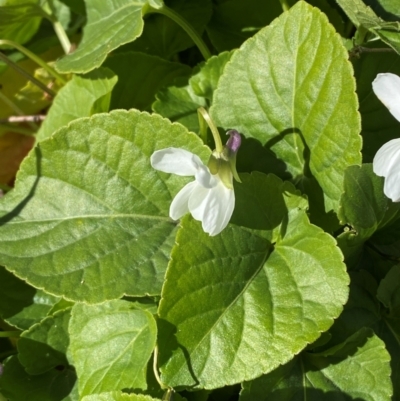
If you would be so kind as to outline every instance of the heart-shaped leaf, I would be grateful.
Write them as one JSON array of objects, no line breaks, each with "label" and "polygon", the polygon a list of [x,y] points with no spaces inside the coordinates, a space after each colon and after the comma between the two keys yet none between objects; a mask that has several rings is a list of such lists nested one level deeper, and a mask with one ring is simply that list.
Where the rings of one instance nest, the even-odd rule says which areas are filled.
[{"label": "heart-shaped leaf", "polygon": [[217,124],[225,128],[235,128],[245,136],[257,138],[262,144],[266,143],[285,163],[295,182],[300,181],[303,176],[313,175],[324,192],[325,211],[338,210],[340,197],[343,191],[343,174],[348,165],[361,164],[361,153],[360,121],[352,68],[348,60],[348,53],[324,14],[300,0],[296,5],[250,39],[234,54],[225,69],[215,93],[212,114]]},{"label": "heart-shaped leaf", "polygon": [[92,118],[76,120],[39,145],[24,162],[17,178],[16,188],[0,201],[0,263],[33,285],[72,300],[99,302],[124,295],[141,296],[160,293],[165,271],[175,236],[175,223],[168,218],[169,207],[173,197],[188,179],[158,172],[150,166],[150,157],[155,150],[172,146],[184,148],[207,160],[210,153],[197,136],[189,133],[182,125],[174,124],[158,116],[132,110],[128,112],[119,110],[108,114],[96,114]]},{"label": "heart-shaped leaf", "polygon": [[164,284],[159,310],[159,343],[162,380],[169,386],[192,386],[196,388],[216,388],[254,378],[286,362],[331,326],[334,318],[340,314],[348,293],[348,279],[339,249],[335,245],[334,239],[317,227],[310,224],[304,210],[308,204],[296,192],[293,186],[274,177],[256,173],[241,176],[242,182],[235,188],[237,203],[231,224],[219,236],[209,237],[201,231],[199,222],[186,218],[182,220]]}]

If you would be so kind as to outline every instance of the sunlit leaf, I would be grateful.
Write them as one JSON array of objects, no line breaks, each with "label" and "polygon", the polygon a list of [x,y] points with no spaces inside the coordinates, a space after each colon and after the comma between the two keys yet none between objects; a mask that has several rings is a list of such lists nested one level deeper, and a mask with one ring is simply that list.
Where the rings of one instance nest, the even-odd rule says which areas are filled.
[{"label": "sunlit leaf", "polygon": [[253,137],[269,147],[285,162],[294,182],[298,182],[312,174],[322,189],[326,211],[338,211],[340,197],[343,191],[343,174],[348,165],[360,165],[361,155],[360,119],[357,111],[358,103],[354,92],[355,85],[346,49],[325,16],[318,10],[301,1],[245,43],[232,57],[225,69],[215,93],[212,114],[218,124],[225,128],[234,128],[247,137]]},{"label": "sunlit leaf", "polygon": [[67,55],[56,63],[56,68],[61,72],[65,73],[69,72],[82,73],[88,72],[100,66],[105,59],[108,53],[120,46],[135,39],[142,33],[143,27],[143,15],[149,7],[147,0],[111,0],[106,2],[86,2],[87,24],[84,29],[83,37],[77,49],[72,53]]},{"label": "sunlit leaf", "polygon": [[210,152],[197,137],[178,124],[174,125],[158,116],[132,110],[128,112],[119,110],[108,114],[98,114],[89,119],[80,119],[59,130],[57,134],[42,142],[25,160],[17,177],[16,188],[0,201],[0,260],[7,268],[33,285],[72,300],[99,302],[120,297],[124,295],[136,296],[155,295],[160,293],[169,256],[175,238],[176,224],[168,218],[171,199],[188,179],[167,175],[150,168],[150,156],[155,150],[172,146],[185,148],[197,154],[206,162]]},{"label": "sunlit leaf", "polygon": [[162,294],[159,311],[159,343],[162,380],[169,386],[190,386],[209,389],[249,380],[269,371],[288,361],[308,344],[314,341],[333,324],[333,319],[339,315],[346,300],[348,279],[340,253],[333,238],[317,227],[310,224],[305,213],[306,201],[296,193],[292,185],[285,183],[273,176],[254,173],[241,176],[243,183],[236,186],[237,205],[230,225],[217,237],[209,237],[203,233],[199,223],[189,218],[183,219],[171,257]]},{"label": "sunlit leaf", "polygon": [[139,388],[146,389],[147,385],[145,376],[147,364],[155,345],[157,333],[156,323],[152,315],[148,312],[134,309],[129,302],[119,300],[105,303],[95,306],[90,306],[82,304],[76,304],[73,308],[69,331],[71,338],[70,350],[79,379],[79,392],[81,396],[126,388]]}]

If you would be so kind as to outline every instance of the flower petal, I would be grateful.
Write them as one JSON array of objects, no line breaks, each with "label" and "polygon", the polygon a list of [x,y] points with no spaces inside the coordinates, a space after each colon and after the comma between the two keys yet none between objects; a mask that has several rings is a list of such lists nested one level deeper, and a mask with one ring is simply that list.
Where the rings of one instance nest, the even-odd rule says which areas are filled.
[{"label": "flower petal", "polygon": [[376,154],[373,161],[373,170],[377,175],[385,177],[384,190],[385,195],[393,201],[396,202],[400,201],[400,139],[395,139],[388,142],[381,147]]},{"label": "flower petal", "polygon": [[380,100],[389,110],[392,115],[400,122],[400,77],[394,74],[388,73],[384,73],[382,74],[378,74],[372,84],[373,90],[376,95]]},{"label": "flower petal", "polygon": [[201,185],[206,188],[211,188],[215,187],[218,183],[219,181],[215,176],[211,174],[207,166],[203,165],[199,166],[198,165],[198,169],[195,175],[196,181]]},{"label": "flower petal", "polygon": [[192,193],[194,188],[198,185],[196,181],[192,181],[183,187],[177,194],[173,200],[171,204],[169,213],[170,217],[174,220],[178,220],[187,213],[189,212],[188,202],[189,198]]},{"label": "flower petal", "polygon": [[373,160],[373,172],[379,176],[387,176],[393,169],[400,168],[400,139],[393,139],[382,146],[377,152]]},{"label": "flower petal", "polygon": [[204,165],[198,156],[190,152],[183,149],[170,147],[168,148],[156,151],[152,155],[150,160],[153,168],[162,172],[175,174],[181,176],[194,176],[200,167]]},{"label": "flower petal", "polygon": [[235,197],[234,199],[234,191],[225,187],[223,183],[219,181],[217,186],[211,189],[207,189],[203,187],[199,186],[196,187],[189,199],[189,209],[193,217],[197,220],[202,221],[203,230],[211,236],[219,234],[228,224],[234,208]]}]

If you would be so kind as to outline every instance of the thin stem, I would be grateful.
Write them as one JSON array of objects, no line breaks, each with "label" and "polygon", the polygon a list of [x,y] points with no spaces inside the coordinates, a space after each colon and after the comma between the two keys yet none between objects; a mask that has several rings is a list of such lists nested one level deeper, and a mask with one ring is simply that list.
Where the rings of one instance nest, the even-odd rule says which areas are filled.
[{"label": "thin stem", "polygon": [[172,9],[164,5],[161,9],[153,9],[153,12],[159,13],[164,15],[168,17],[181,26],[190,37],[199,49],[205,60],[207,60],[211,57],[211,53],[207,46],[195,29],[179,14]]},{"label": "thin stem", "polygon": [[46,116],[44,115],[21,115],[19,116],[10,116],[6,118],[2,119],[0,119],[0,124],[8,123],[12,123],[31,122],[36,122],[34,123],[40,122],[44,120]]},{"label": "thin stem", "polygon": [[224,148],[217,128],[214,124],[211,118],[206,110],[202,107],[200,107],[199,109],[198,107],[198,112],[199,118],[202,117],[205,121],[209,127],[212,133],[214,140],[216,148],[216,151],[221,154]]},{"label": "thin stem", "polygon": [[[19,115],[23,115],[25,114],[19,107],[0,91],[0,100],[1,100],[11,108],[15,113]],[[31,126],[31,128],[37,131],[39,128],[35,123],[31,122],[27,123]]]},{"label": "thin stem", "polygon": [[360,46],[355,46],[354,48],[349,51],[349,57],[360,57],[362,53],[391,53],[395,52],[395,50],[391,48],[371,48]]},{"label": "thin stem", "polygon": [[17,43],[10,40],[5,40],[0,39],[0,45],[6,45],[11,46],[18,50],[33,61],[43,68],[51,75],[57,79],[63,84],[67,84],[67,81],[51,67],[39,57],[37,56],[32,52],[23,46]]},{"label": "thin stem", "polygon": [[169,387],[165,386],[161,380],[161,379],[158,372],[158,345],[155,346],[153,357],[153,371],[156,379],[161,388],[162,389],[164,390],[168,388]]},{"label": "thin stem", "polygon": [[10,59],[4,54],[0,51],[0,60],[4,61],[4,62],[26,78],[30,81],[35,85],[52,97],[55,97],[56,93],[49,88],[40,81],[26,71],[17,64]]},{"label": "thin stem", "polygon": [[67,35],[63,27],[56,17],[55,9],[54,5],[53,0],[47,0],[49,7],[51,11],[51,16],[50,14],[49,18],[53,25],[53,27],[58,38],[65,53],[67,54],[69,53],[71,48],[71,44]]}]

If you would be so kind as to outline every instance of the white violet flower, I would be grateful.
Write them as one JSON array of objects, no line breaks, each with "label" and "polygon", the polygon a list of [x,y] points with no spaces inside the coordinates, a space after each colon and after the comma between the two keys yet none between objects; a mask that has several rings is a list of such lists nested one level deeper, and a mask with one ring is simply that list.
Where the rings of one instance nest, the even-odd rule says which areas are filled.
[{"label": "white violet flower", "polygon": [[[389,141],[377,151],[373,161],[373,170],[376,175],[385,177],[384,188],[385,195],[393,201],[400,202],[400,138]],[[388,109],[393,116],[400,122],[400,77],[391,73],[382,73],[377,75],[372,84],[373,90],[376,95],[379,99]]]},{"label": "white violet flower", "polygon": [[235,197],[233,186],[232,177],[240,181],[236,171],[236,155],[241,143],[241,136],[235,129],[227,132],[231,137],[223,149],[218,135],[217,150],[211,155],[208,166],[204,165],[198,156],[186,150],[172,147],[156,151],[151,155],[151,166],[157,170],[182,176],[194,176],[195,180],[187,184],[180,190],[171,203],[169,213],[172,220],[177,220],[190,211],[194,219],[201,221],[203,230],[211,236],[219,234],[228,224],[232,215],[235,204]]}]

